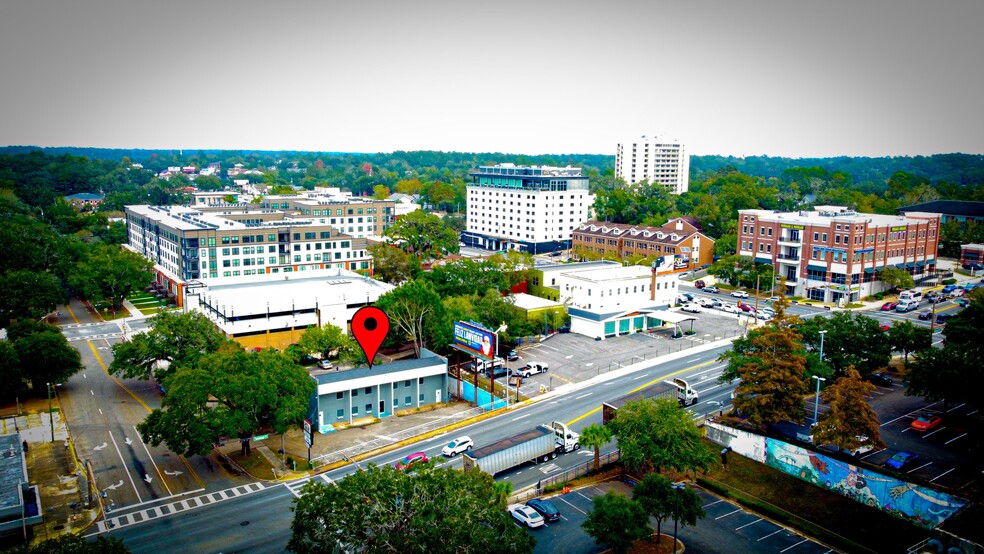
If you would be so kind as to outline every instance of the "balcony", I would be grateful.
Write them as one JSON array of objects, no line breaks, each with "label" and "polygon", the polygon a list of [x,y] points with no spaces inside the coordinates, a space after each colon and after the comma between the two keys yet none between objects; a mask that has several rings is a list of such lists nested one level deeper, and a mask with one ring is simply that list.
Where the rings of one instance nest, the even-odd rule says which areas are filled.
[{"label": "balcony", "polygon": [[800,255],[797,253],[780,253],[775,257],[779,260],[794,261],[798,262],[800,259]]},{"label": "balcony", "polygon": [[798,233],[791,233],[789,234],[781,234],[778,238],[778,242],[781,246],[783,244],[794,245],[798,245],[802,244],[802,235]]}]

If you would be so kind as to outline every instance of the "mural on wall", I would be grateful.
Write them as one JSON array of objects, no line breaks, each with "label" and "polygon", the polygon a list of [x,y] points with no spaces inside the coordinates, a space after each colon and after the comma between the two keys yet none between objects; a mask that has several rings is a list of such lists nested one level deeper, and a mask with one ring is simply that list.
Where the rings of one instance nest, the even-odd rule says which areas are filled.
[{"label": "mural on wall", "polygon": [[733,451],[789,474],[925,528],[934,528],[968,504],[964,499],[928,488],[912,484],[887,475],[786,442],[713,423],[707,423],[707,437],[723,446],[730,446]]}]

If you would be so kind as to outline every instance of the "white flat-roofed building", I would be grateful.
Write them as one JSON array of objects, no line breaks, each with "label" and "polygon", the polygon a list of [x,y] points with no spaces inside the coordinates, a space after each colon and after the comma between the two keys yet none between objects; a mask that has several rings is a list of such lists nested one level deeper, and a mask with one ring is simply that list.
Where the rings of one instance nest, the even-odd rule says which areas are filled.
[{"label": "white flat-roofed building", "polygon": [[471,174],[473,181],[467,188],[467,228],[461,235],[461,242],[468,246],[499,251],[514,249],[536,254],[570,249],[573,230],[584,221],[588,220],[594,197],[589,191],[588,178],[581,173],[581,169],[572,167],[522,166],[507,163],[494,166],[482,166]]},{"label": "white flat-roofed building", "polygon": [[644,136],[639,139],[617,145],[615,171],[616,175],[630,185],[645,181],[650,183],[663,185],[671,194],[681,194],[687,192],[689,185],[689,157],[686,153],[684,145],[679,141]]}]

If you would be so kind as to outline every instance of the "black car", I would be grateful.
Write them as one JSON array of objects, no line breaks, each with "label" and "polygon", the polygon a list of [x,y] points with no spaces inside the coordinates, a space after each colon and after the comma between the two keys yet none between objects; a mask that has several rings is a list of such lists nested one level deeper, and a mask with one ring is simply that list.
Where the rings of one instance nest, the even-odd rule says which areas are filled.
[{"label": "black car", "polygon": [[949,314],[943,313],[941,313],[936,315],[936,324],[945,324],[948,318],[949,318]]},{"label": "black car", "polygon": [[535,498],[527,501],[526,505],[532,508],[542,516],[547,522],[559,520],[561,515],[558,509],[550,502],[542,499]]},{"label": "black car", "polygon": [[929,310],[923,310],[925,311],[921,311],[918,315],[918,319],[921,320],[930,320],[932,317],[932,312]]},{"label": "black car", "polygon": [[875,373],[868,376],[867,379],[870,382],[878,386],[886,387],[890,387],[893,383],[893,379],[885,373]]}]

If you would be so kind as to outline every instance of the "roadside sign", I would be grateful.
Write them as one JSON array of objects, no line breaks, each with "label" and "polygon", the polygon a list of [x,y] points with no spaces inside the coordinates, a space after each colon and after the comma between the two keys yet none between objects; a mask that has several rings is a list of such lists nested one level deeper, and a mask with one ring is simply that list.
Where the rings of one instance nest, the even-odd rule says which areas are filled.
[{"label": "roadside sign", "polygon": [[313,425],[311,421],[305,418],[304,423],[304,429],[303,433],[307,447],[310,448],[313,446],[313,436],[314,434]]},{"label": "roadside sign", "polygon": [[253,441],[265,440],[269,438],[269,434],[265,434],[263,435],[258,435],[253,437]]}]

